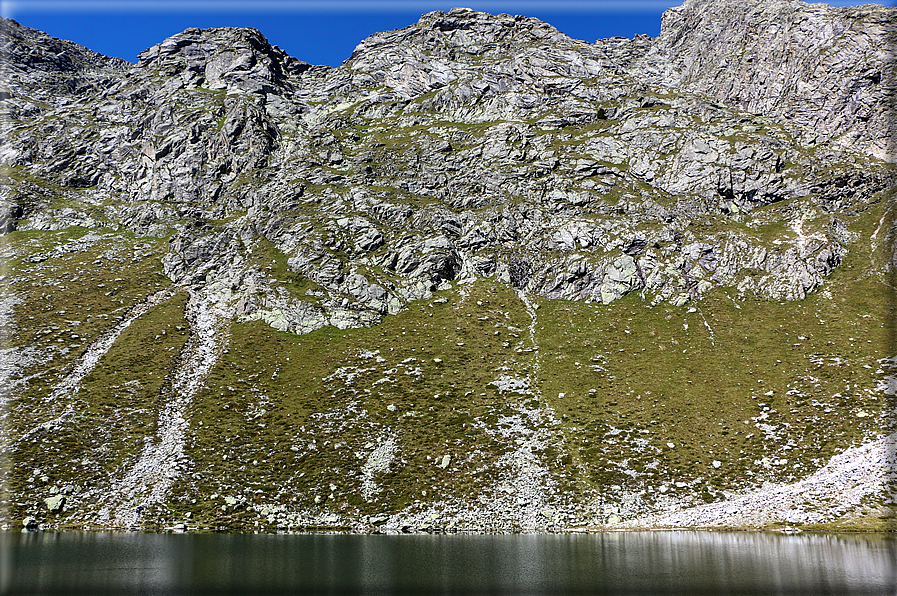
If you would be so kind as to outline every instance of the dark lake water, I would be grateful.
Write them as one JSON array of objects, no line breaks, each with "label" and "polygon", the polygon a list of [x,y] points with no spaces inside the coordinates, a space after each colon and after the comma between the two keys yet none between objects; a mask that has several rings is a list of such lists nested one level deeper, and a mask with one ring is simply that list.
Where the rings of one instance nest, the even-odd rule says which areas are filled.
[{"label": "dark lake water", "polygon": [[335,595],[442,594],[535,595],[543,594],[622,595],[712,594],[739,595],[897,595],[897,539],[889,535],[787,535],[768,533],[651,532],[562,535],[287,535],[88,533],[4,533],[0,534],[0,591],[4,594],[146,594],[150,595],[209,594],[330,594]]}]

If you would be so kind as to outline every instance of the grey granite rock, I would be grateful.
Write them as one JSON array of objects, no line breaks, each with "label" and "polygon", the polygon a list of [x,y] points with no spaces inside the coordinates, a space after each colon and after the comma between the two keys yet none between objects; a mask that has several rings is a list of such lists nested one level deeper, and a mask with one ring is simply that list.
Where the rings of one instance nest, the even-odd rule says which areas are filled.
[{"label": "grey granite rock", "polygon": [[[125,228],[138,235],[173,236],[162,268],[178,284],[223,284],[241,300],[239,316],[263,319],[279,329],[305,332],[330,323],[341,327],[372,324],[453,280],[492,276],[544,296],[608,303],[636,290],[675,303],[698,298],[715,286],[733,285],[743,293],[779,299],[802,298],[836,267],[855,234],[843,218],[826,227],[794,211],[776,244],[749,231],[766,223],[759,207],[796,199],[807,209],[829,212],[863,208],[864,200],[892,183],[887,167],[864,152],[887,160],[891,121],[886,117],[892,64],[882,49],[891,38],[894,9],[867,7],[839,9],[792,0],[689,2],[665,12],[661,36],[600,40],[592,44],[570,38],[538,19],[457,9],[429,13],[405,29],[371,35],[340,68],[314,67],[288,56],[253,29],[188,29],[141,53],[137,65],[127,65],[5,20],[4,32],[14,93],[40,88],[46,76],[82,77],[78,98],[12,121],[0,161],[23,172],[4,183],[2,229],[60,230],[70,226]],[[314,285],[315,296],[283,296],[272,271],[254,264],[256,243],[268,243],[284,255],[289,273]],[[67,205],[55,205],[33,178],[60,186]],[[48,58],[62,47],[74,58]]]}]

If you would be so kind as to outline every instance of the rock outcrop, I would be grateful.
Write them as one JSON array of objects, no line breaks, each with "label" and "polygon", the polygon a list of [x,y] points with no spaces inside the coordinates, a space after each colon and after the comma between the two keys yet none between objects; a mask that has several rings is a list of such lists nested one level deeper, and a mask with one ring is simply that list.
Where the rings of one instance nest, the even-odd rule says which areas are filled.
[{"label": "rock outcrop", "polygon": [[793,0],[760,3],[748,0],[734,2],[693,0],[664,13],[661,34],[655,44],[656,51],[668,58],[672,68],[668,83],[680,89],[696,92],[752,113],[785,118],[807,128],[820,139],[833,140],[846,147],[854,148],[888,161],[897,161],[893,139],[897,131],[892,107],[897,86],[897,27],[892,9],[872,4],[842,8]]},{"label": "rock outcrop", "polygon": [[[702,238],[685,229],[696,220],[739,220],[756,207],[804,196],[803,207],[830,212],[834,203],[887,186],[884,176],[857,164],[832,177],[813,174],[821,162],[838,158],[840,150],[813,137],[805,147],[788,141],[855,128],[863,147],[880,147],[866,132],[883,130],[884,95],[862,100],[879,111],[872,120],[857,120],[813,73],[838,71],[819,63],[796,64],[776,75],[780,83],[759,85],[751,63],[775,68],[770,52],[784,61],[803,44],[800,32],[827,18],[836,31],[847,23],[870,23],[864,38],[880,34],[881,10],[857,14],[802,7],[813,19],[769,19],[778,3],[757,12],[739,4],[721,14],[733,27],[715,27],[711,8],[702,3],[668,11],[659,40],[622,42],[590,44],[570,39],[538,19],[489,15],[465,9],[425,14],[415,26],[367,38],[340,69],[311,67],[270,46],[258,31],[246,29],[187,30],[144,52],[125,77],[98,92],[96,100],[56,109],[65,119],[14,126],[5,149],[5,161],[68,188],[88,188],[114,199],[103,208],[103,217],[42,209],[32,215],[25,187],[6,211],[5,228],[24,218],[24,228],[57,227],[47,216],[95,225],[103,219],[145,235],[178,231],[164,266],[175,279],[200,279],[232,255],[236,240],[259,232],[288,256],[290,269],[320,285],[327,296],[323,306],[341,320],[369,323],[457,277],[499,274],[508,267],[495,250],[510,243],[529,256],[529,289],[550,296],[607,302],[639,289],[676,302],[700,296],[711,286],[730,285],[773,298],[801,298],[837,265],[843,247],[816,228],[817,242],[772,254],[742,231]],[[711,31],[755,31],[738,19],[773,21],[789,35],[744,61],[735,75],[723,77],[719,57],[748,38],[705,40]],[[818,88],[828,103],[795,113],[797,94],[747,90]],[[661,54],[669,57],[654,88],[640,65]],[[781,123],[709,102],[702,96],[670,89],[698,91],[745,110],[784,117]],[[44,37],[10,37],[12,57]],[[352,272],[358,266],[381,268],[397,278],[369,278]],[[90,57],[98,73],[121,67],[121,62]],[[334,305],[347,300],[368,315],[350,315]],[[712,62],[728,88],[719,87],[701,60]],[[740,274],[749,268],[766,272],[759,285]],[[626,255],[638,227],[643,250]],[[232,222],[218,230],[202,222],[225,219]],[[702,267],[690,265],[697,253],[705,254]],[[878,53],[862,68],[877,68]],[[828,35],[825,56],[837,43]],[[839,58],[853,70],[861,62]]]},{"label": "rock outcrop", "polygon": [[6,118],[22,119],[38,114],[49,106],[57,106],[69,104],[108,87],[126,71],[129,64],[124,60],[107,57],[71,42],[54,38],[42,32],[25,27],[10,19],[3,19],[0,24],[0,93]]}]

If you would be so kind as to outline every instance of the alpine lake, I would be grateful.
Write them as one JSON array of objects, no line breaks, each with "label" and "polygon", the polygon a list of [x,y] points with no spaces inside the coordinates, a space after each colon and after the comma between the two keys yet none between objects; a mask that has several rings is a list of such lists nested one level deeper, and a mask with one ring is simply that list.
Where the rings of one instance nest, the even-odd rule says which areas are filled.
[{"label": "alpine lake", "polygon": [[125,594],[142,595],[245,594],[459,594],[520,595],[560,594],[729,595],[892,595],[897,593],[897,538],[892,534],[796,534],[745,532],[660,531],[595,533],[488,535],[480,534],[368,534],[262,534],[54,532],[0,532],[0,594]]}]

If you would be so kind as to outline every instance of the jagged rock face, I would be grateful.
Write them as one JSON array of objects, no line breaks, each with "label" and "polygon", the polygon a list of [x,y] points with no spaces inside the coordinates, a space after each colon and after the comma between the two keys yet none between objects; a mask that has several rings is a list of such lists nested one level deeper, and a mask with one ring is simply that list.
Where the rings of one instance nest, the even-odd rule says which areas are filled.
[{"label": "jagged rock face", "polygon": [[[0,231],[29,242],[6,253],[36,267],[65,255],[97,252],[93,265],[164,273],[172,287],[141,288],[145,300],[112,289],[95,293],[116,304],[117,320],[76,357],[51,345],[41,363],[61,359],[73,370],[52,385],[52,418],[11,439],[22,453],[33,436],[76,424],[77,389],[130,326],[158,307],[179,312],[184,325],[170,325],[150,342],[167,342],[169,376],[146,381],[161,402],[154,438],[134,451],[79,502],[102,502],[102,524],[133,525],[143,505],[163,503],[188,457],[191,407],[204,396],[204,380],[226,378],[229,329],[255,321],[297,335],[371,327],[411,310],[425,322],[447,302],[445,295],[422,307],[436,293],[457,292],[457,303],[444,307],[442,333],[451,334],[452,319],[499,322],[486,338],[508,350],[528,325],[530,346],[519,342],[513,352],[534,358],[511,374],[507,360],[483,363],[500,400],[518,400],[499,429],[483,418],[470,423],[495,442],[514,446],[483,467],[504,488],[468,518],[476,525],[500,511],[502,524],[558,524],[563,517],[541,513],[565,498],[546,462],[553,444],[573,445],[551,433],[567,416],[556,417],[540,387],[539,337],[558,339],[539,324],[538,306],[552,300],[591,302],[606,308],[629,294],[647,308],[675,309],[723,295],[736,305],[745,300],[797,301],[817,290],[854,250],[870,261],[868,277],[881,281],[892,272],[895,230],[888,220],[893,181],[887,145],[890,68],[879,43],[887,37],[894,9],[837,9],[772,0],[760,3],[690,2],[665,14],[661,36],[578,42],[539,20],[458,9],[429,13],[407,28],[370,36],[341,67],[312,66],[286,55],[253,29],[189,29],[141,53],[136,66],[103,57],[11,22],[4,23],[9,95],[4,95]],[[442,375],[443,356],[423,360],[419,352],[393,363],[367,347],[345,351],[346,365],[313,376],[330,391],[322,400],[379,396],[378,386],[404,376]],[[369,454],[362,494],[375,500],[373,477],[406,462],[393,427],[350,401],[331,410],[295,412],[321,423],[337,445],[346,415],[367,432],[351,461]],[[73,81],[57,101],[20,103],[50,80]],[[704,313],[689,307],[692,328],[708,329],[711,351],[718,341]],[[309,436],[290,453],[317,453],[313,433],[290,426],[295,437]],[[118,412],[105,437],[123,427],[122,417],[147,413],[138,406]],[[269,407],[267,390],[251,385],[258,412]],[[525,486],[526,502],[506,506],[513,486]],[[39,359],[25,350],[12,359],[26,369]],[[477,293],[478,319],[463,309],[470,292]],[[479,378],[462,399],[488,395]],[[99,233],[140,239],[129,249]],[[66,272],[59,284],[84,283],[81,271]],[[591,355],[592,371],[604,374],[607,357]],[[303,523],[334,525],[316,509]],[[467,360],[453,367],[455,376],[478,367]],[[236,385],[263,382],[256,373]],[[792,443],[767,429],[788,451]],[[295,343],[285,352],[307,356]],[[765,413],[753,422],[767,428]],[[84,227],[92,232],[69,242]],[[12,313],[18,302],[0,303]]]},{"label": "jagged rock face", "polygon": [[286,55],[281,49],[271,46],[259,31],[251,29],[221,29],[203,30],[190,28],[141,53],[138,57],[138,69],[186,85],[195,85],[213,89],[225,89],[231,92],[264,93],[284,92],[289,89],[288,74],[299,74],[311,66]]},{"label": "jagged rock face", "polygon": [[873,5],[839,8],[793,0],[760,3],[747,0],[734,2],[694,0],[665,12],[656,50],[668,57],[675,73],[671,83],[682,89],[702,93],[745,111],[786,118],[814,131],[823,139],[836,138],[839,143],[890,161],[897,159],[894,149],[895,127],[892,104],[897,76],[893,52],[897,46],[897,25],[892,8]]},{"label": "jagged rock face", "polygon": [[71,42],[57,39],[42,32],[24,27],[12,20],[4,19],[0,23],[0,80],[2,84],[2,107],[9,118],[15,119],[28,117],[40,112],[49,104],[53,106],[62,105],[107,87],[126,70],[128,63],[123,60],[104,56]]},{"label": "jagged rock face", "polygon": [[[15,126],[4,159],[69,187],[86,187],[107,198],[102,218],[140,234],[179,231],[164,267],[180,283],[207,278],[210,272],[241,279],[231,249],[260,233],[288,257],[290,269],[320,286],[324,296],[312,309],[297,296],[278,308],[313,314],[314,320],[290,328],[309,330],[330,320],[351,325],[371,322],[453,279],[495,275],[507,280],[510,252],[527,254],[528,290],[549,296],[609,302],[637,289],[680,304],[718,285],[737,285],[741,291],[781,299],[801,298],[837,265],[844,248],[817,227],[791,239],[815,238],[780,252],[730,229],[705,239],[687,228],[696,220],[741,220],[754,208],[802,196],[800,221],[831,210],[887,184],[874,168],[847,166],[838,180],[818,172],[823,161],[859,159],[826,145],[804,147],[790,140],[816,136],[798,127],[824,121],[831,131],[856,124],[830,117],[847,100],[825,90],[826,103],[814,108],[813,122],[785,106],[740,91],[771,73],[751,74],[752,63],[775,69],[772,54],[787,62],[809,20],[769,17],[782,9],[773,3],[757,14],[740,4],[721,15],[735,27],[716,27],[703,3],[668,11],[661,38],[587,43],[571,39],[537,19],[480,13],[466,9],[429,13],[412,27],[368,37],[341,68],[311,67],[284,54],[253,29],[189,29],[148,50],[118,83],[55,114],[64,118]],[[715,50],[692,59],[710,31],[754,30],[738,20],[763,18],[786,32],[739,67],[738,86],[713,93],[738,95],[741,108],[786,117],[781,122],[741,112],[668,87],[709,92],[707,61],[718,60]],[[19,229],[53,226],[46,210],[31,210],[26,185],[19,185],[4,219],[26,219]],[[784,69],[767,89],[815,85],[813,62]],[[866,23],[851,14],[801,8],[839,30],[845,22]],[[243,316],[296,320],[296,315],[271,314],[250,299]],[[745,39],[715,38],[711,46],[722,55]],[[635,255],[623,254],[637,237],[646,248]],[[12,47],[27,46],[32,38],[19,36],[7,42]],[[749,269],[766,273],[759,283],[741,273]],[[200,223],[227,219],[222,231]],[[883,106],[877,95],[865,103]],[[667,87],[645,85],[653,78]],[[749,226],[768,224],[759,216]],[[862,67],[876,69],[874,57]]]}]

